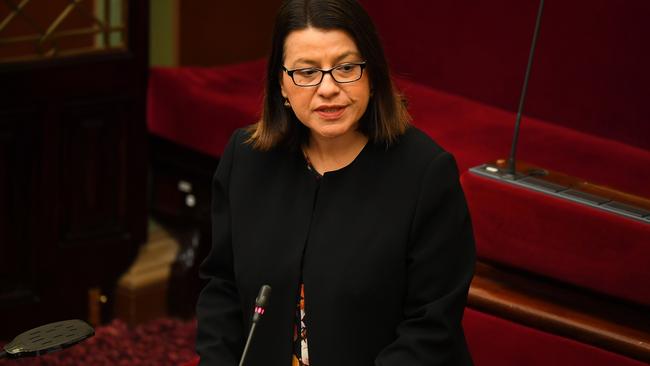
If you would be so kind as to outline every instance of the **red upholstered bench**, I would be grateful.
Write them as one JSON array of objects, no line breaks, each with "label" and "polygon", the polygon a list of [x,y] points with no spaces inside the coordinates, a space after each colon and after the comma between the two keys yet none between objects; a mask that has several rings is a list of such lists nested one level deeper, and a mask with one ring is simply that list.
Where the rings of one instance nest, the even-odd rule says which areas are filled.
[{"label": "red upholstered bench", "polygon": [[[510,112],[398,78],[397,85],[407,96],[414,123],[456,156],[474,223],[479,257],[626,300],[646,305],[650,304],[650,274],[644,264],[650,256],[650,226],[625,218],[596,211],[589,207],[546,197],[537,193],[503,185],[469,173],[468,168],[507,154],[514,115]],[[154,69],[151,74],[149,101],[149,129],[154,134],[213,157],[219,156],[229,136],[234,129],[257,121],[264,70],[263,60],[239,65],[211,68]],[[537,164],[572,173],[596,182],[617,187],[641,195],[650,196],[650,153],[642,149],[529,118],[521,140],[521,157]],[[477,339],[483,332],[473,328],[487,320],[510,331],[524,329],[474,311],[466,325],[472,347],[478,348],[477,359],[481,361],[481,342]],[[540,336],[556,346],[568,347],[574,356],[592,349],[588,346],[559,340],[553,341],[536,330],[521,335],[533,339]],[[585,357],[613,357],[609,352]],[[522,354],[513,358],[524,357],[527,351],[517,349]],[[507,334],[508,339],[515,339],[514,334]]]},{"label": "red upholstered bench", "polygon": [[[501,185],[466,172],[469,168],[506,155],[511,137],[514,115],[510,112],[400,79],[396,82],[407,97],[415,123],[456,157],[474,220],[479,257],[488,259],[650,306],[650,274],[645,265],[650,257],[650,225],[596,211],[592,208]],[[152,133],[218,158],[233,130],[256,121],[259,110],[264,70],[263,60],[228,67],[206,68],[154,69],[151,74],[149,100],[149,128]],[[521,137],[520,158],[642,196],[650,197],[650,152],[612,140],[608,140],[537,120],[528,119]]]},{"label": "red upholstered bench", "polygon": [[258,117],[262,101],[265,60],[251,62],[222,67],[206,68],[152,68],[150,72],[148,95],[147,119],[149,132],[188,148],[215,157],[220,156],[224,149],[232,132],[237,128],[254,123]]},{"label": "red upholstered bench", "polygon": [[464,316],[463,323],[469,347],[475,362],[476,366],[485,366],[524,365],[528,366],[571,365],[608,366],[612,365],[621,366],[642,366],[648,363],[639,361],[594,347],[571,339],[560,337],[471,309],[466,309]]},{"label": "red upholstered bench", "polygon": [[[399,84],[408,97],[415,124],[452,152],[457,159],[474,224],[479,257],[533,272],[645,305],[650,305],[650,271],[646,268],[650,255],[650,225],[637,221],[602,212],[589,207],[500,183],[467,172],[468,168],[484,163],[488,160],[506,156],[512,134],[514,115],[509,112],[401,80]],[[524,160],[579,176],[593,182],[616,188],[650,198],[650,152],[612,140],[608,140],[537,120],[527,119],[521,138],[520,157]]]},{"label": "red upholstered bench", "polygon": [[[468,168],[508,155],[515,118],[511,110],[516,108],[531,40],[538,2],[510,0],[494,2],[469,2],[404,0],[399,7],[389,1],[360,0],[377,24],[393,69],[412,82],[398,82],[410,99],[414,122],[456,156],[473,218],[480,258],[545,276],[644,306],[650,305],[648,264],[650,241],[647,225],[539,194],[500,184],[468,173]],[[639,0],[625,2],[577,0],[565,3],[546,4],[524,112],[537,118],[523,118],[517,159],[650,199],[650,129],[646,87],[650,81],[650,49],[637,47],[649,37],[644,17],[650,12],[650,2]]]},{"label": "red upholstered bench", "polygon": [[[397,7],[394,2],[361,0],[376,22],[392,66],[399,73],[395,83],[406,94],[415,124],[455,155],[473,219],[479,259],[485,261],[601,300],[647,313],[650,308],[650,225],[535,192],[496,182],[470,173],[467,169],[508,155],[515,118],[513,111],[521,85],[537,3],[508,0],[497,2],[433,2],[405,0]],[[647,105],[647,86],[650,82],[650,48],[637,47],[649,38],[644,18],[650,11],[650,3],[644,0],[590,2],[581,0],[568,3],[547,4],[526,112],[538,118],[524,118],[517,159],[650,199],[650,128]],[[256,122],[259,111],[264,74],[263,60],[236,65],[211,68],[152,69],[149,98],[149,128],[151,133],[212,157],[218,157],[233,129]],[[637,365],[637,361],[556,335],[551,328],[533,329],[477,311],[472,294],[464,325],[476,365],[545,365],[552,364]],[[638,333],[625,342],[637,342],[650,362],[648,325]],[[544,314],[547,318],[571,323],[560,314]],[[501,303],[502,308],[518,311],[518,304]],[[585,343],[603,344],[583,338]],[[591,333],[590,323],[583,330]]]}]

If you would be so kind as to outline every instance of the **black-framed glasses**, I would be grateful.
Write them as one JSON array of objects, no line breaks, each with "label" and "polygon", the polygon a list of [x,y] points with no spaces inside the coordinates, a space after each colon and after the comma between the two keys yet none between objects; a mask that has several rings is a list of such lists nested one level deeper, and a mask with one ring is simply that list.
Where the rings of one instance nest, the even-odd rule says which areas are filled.
[{"label": "black-framed glasses", "polygon": [[360,79],[366,66],[366,61],[362,62],[345,63],[326,70],[312,67],[306,68],[301,68],[290,70],[283,66],[283,70],[291,77],[295,85],[302,87],[318,86],[322,81],[325,74],[330,74],[333,79],[338,83],[350,83]]}]

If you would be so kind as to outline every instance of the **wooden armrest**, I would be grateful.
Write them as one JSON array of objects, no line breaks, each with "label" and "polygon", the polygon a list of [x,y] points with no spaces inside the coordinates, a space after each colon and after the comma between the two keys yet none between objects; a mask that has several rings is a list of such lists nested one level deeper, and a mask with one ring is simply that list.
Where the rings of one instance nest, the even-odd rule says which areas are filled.
[{"label": "wooden armrest", "polygon": [[468,305],[472,308],[551,333],[570,338],[639,360],[650,363],[650,310],[639,305],[625,303],[619,300],[592,293],[531,275],[485,263],[479,261],[476,268],[476,273],[469,292]]}]

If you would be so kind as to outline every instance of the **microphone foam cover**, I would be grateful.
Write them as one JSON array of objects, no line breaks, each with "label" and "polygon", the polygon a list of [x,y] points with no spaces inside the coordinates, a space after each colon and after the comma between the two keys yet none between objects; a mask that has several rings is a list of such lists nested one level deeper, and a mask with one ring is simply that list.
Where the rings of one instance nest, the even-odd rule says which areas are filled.
[{"label": "microphone foam cover", "polygon": [[263,307],[261,308],[266,307],[267,304],[269,300],[269,298],[271,294],[271,287],[268,285],[263,285],[260,290],[255,302],[256,306]]}]

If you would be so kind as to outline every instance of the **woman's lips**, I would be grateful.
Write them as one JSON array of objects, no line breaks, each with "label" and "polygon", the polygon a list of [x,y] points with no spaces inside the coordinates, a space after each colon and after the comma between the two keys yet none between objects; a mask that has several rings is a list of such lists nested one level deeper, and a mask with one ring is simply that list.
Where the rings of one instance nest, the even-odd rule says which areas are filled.
[{"label": "woman's lips", "polygon": [[345,106],[338,106],[334,107],[327,107],[316,109],[315,111],[322,119],[329,120],[334,120],[338,119],[342,116],[345,111],[347,107]]}]

